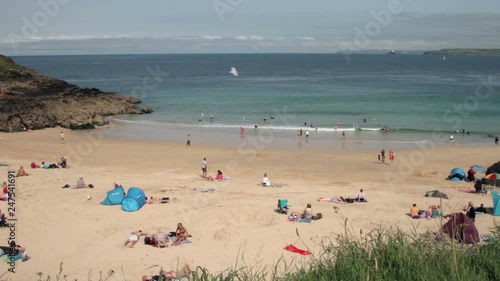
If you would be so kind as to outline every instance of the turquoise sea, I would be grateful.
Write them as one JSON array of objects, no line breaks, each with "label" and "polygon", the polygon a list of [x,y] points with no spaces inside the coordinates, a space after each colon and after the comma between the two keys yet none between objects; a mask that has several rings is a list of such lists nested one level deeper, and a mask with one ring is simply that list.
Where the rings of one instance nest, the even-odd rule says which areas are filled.
[{"label": "turquoise sea", "polygon": [[[246,134],[254,134],[256,123],[261,132],[272,132],[273,136],[286,142],[295,142],[297,129],[309,130],[311,142],[316,141],[325,145],[342,140],[341,131],[345,130],[347,140],[368,143],[374,146],[385,146],[389,143],[399,144],[420,142],[432,139],[437,132],[442,134],[437,143],[446,143],[449,134],[453,132],[458,145],[491,145],[495,135],[500,135],[500,57],[458,56],[404,55],[351,55],[349,64],[343,54],[175,54],[167,55],[15,56],[15,61],[39,72],[84,87],[92,87],[128,95],[136,95],[143,100],[143,106],[151,107],[156,111],[150,115],[115,116],[130,129],[114,132],[129,137],[183,141],[188,132],[199,142],[214,143],[230,139],[239,140],[241,126],[246,128]],[[232,66],[237,68],[238,77],[229,73]],[[373,131],[387,125],[389,132]],[[311,123],[319,129],[310,128]],[[204,136],[196,139],[197,133]]]}]

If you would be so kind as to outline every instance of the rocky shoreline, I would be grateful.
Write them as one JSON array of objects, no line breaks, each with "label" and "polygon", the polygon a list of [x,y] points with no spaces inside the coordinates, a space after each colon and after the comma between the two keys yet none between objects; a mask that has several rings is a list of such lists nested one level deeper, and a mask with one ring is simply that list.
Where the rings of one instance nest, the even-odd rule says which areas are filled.
[{"label": "rocky shoreline", "polygon": [[13,131],[33,130],[59,126],[74,129],[105,125],[109,123],[106,116],[121,114],[146,114],[154,111],[150,108],[137,108],[141,102],[137,97],[125,96],[116,93],[104,92],[95,88],[81,88],[64,81],[41,75],[32,70],[17,64],[10,58],[0,55],[0,131],[6,132]]}]

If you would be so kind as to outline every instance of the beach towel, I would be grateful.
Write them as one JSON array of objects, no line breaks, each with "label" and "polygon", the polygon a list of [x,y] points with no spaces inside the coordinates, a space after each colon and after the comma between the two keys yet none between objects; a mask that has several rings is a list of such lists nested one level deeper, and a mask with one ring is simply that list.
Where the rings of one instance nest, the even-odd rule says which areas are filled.
[{"label": "beach towel", "polygon": [[212,192],[216,190],[215,188],[210,188],[208,189],[203,189],[202,191],[203,193]]},{"label": "beach towel", "polygon": [[291,252],[297,253],[301,255],[310,255],[311,253],[311,252],[307,250],[303,250],[298,248],[292,244],[289,245],[284,248],[284,249]]},{"label": "beach towel", "polygon": [[[188,244],[192,243],[192,241],[188,239],[182,241],[178,244],[180,245],[184,244]],[[177,237],[173,236],[175,237],[170,237],[172,241],[173,244],[177,239]]]},{"label": "beach towel", "polygon": [[461,192],[470,193],[476,193],[476,190],[474,189],[460,189],[457,191]]},{"label": "beach towel", "polygon": [[11,165],[0,163],[0,166],[9,166]]}]

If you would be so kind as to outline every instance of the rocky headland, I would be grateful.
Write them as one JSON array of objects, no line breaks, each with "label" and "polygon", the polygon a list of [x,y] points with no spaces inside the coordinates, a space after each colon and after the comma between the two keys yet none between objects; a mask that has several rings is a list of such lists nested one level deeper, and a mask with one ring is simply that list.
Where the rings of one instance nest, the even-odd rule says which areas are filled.
[{"label": "rocky headland", "polygon": [[154,112],[149,108],[137,108],[141,102],[137,97],[125,96],[116,93],[104,92],[95,88],[81,88],[64,81],[41,75],[30,69],[17,64],[10,58],[0,55],[0,131],[6,132],[11,131],[33,130],[59,126],[73,129],[82,127],[89,128],[108,124],[106,116],[121,114],[142,114]]}]

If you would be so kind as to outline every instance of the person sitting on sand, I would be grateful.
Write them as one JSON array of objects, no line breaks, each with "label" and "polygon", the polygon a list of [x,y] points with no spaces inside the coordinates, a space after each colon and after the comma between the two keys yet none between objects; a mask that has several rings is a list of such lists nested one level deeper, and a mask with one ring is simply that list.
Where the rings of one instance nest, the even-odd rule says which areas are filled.
[{"label": "person sitting on sand", "polygon": [[440,212],[437,206],[436,205],[432,205],[431,208],[431,217],[433,218],[437,218],[441,216]]},{"label": "person sitting on sand", "polygon": [[83,179],[83,177],[80,177],[77,181],[76,188],[83,188],[85,187],[85,183]]},{"label": "person sitting on sand", "polygon": [[20,166],[20,167],[17,173],[17,177],[24,176],[29,176],[28,172],[27,174],[26,172],[23,167],[24,166]]},{"label": "person sitting on sand", "polygon": [[265,173],[263,178],[262,181],[262,185],[265,186],[271,186],[271,183],[268,177],[267,178],[267,173]]},{"label": "person sitting on sand", "polygon": [[67,168],[67,159],[66,157],[62,157],[60,162],[58,162],[58,165],[62,168]]},{"label": "person sitting on sand", "polygon": [[130,242],[130,248],[133,248],[136,243],[138,242],[140,237],[144,235],[146,235],[148,234],[142,231],[143,230],[139,230],[131,233],[131,234],[125,242],[123,247],[126,247]]},{"label": "person sitting on sand", "polygon": [[471,182],[475,182],[475,176],[476,172],[471,168],[467,171],[467,177],[466,181]]},{"label": "person sitting on sand", "polygon": [[312,211],[312,206],[309,202],[304,210],[303,215],[302,213],[301,218],[304,218],[311,219],[314,215]]},{"label": "person sitting on sand", "polygon": [[413,206],[410,210],[410,216],[414,219],[420,219],[421,215],[420,217],[420,211],[418,207],[417,208],[417,204],[413,204]]},{"label": "person sitting on sand", "polygon": [[218,170],[216,178],[216,180],[220,181],[224,180],[224,177],[222,172],[220,171],[222,170]]},{"label": "person sitting on sand", "polygon": [[341,196],[339,197],[330,197],[332,198],[326,197],[321,197],[317,200],[320,201],[326,202],[339,203],[346,203],[343,197]]},{"label": "person sitting on sand", "polygon": [[168,235],[168,234],[161,232],[159,232],[154,235],[155,243],[155,245],[153,246],[160,248],[167,247],[169,246],[169,242],[171,242],[171,240]]},{"label": "person sitting on sand", "polygon": [[475,209],[476,213],[487,213],[486,208],[485,209],[484,204],[480,204],[480,207],[479,207]]},{"label": "person sitting on sand", "polygon": [[363,189],[360,189],[360,192],[358,194],[357,201],[360,202],[367,202],[365,197],[365,193],[364,193]]},{"label": "person sitting on sand", "polygon": [[176,239],[174,243],[171,245],[175,246],[179,245],[182,241],[186,240],[188,236],[188,232],[186,228],[181,224],[183,223],[178,223],[176,233]]}]

